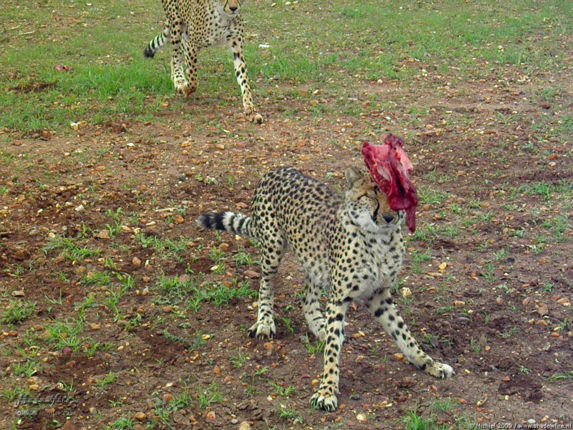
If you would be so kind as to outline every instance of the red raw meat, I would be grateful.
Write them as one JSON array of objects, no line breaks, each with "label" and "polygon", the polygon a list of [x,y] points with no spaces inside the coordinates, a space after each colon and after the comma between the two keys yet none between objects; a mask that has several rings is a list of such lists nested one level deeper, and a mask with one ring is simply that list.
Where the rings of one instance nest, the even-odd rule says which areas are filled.
[{"label": "red raw meat", "polygon": [[404,210],[406,213],[406,225],[412,234],[415,230],[415,210],[418,202],[416,189],[410,179],[410,173],[414,170],[411,162],[403,149],[403,140],[389,133],[386,137],[383,145],[372,145],[367,142],[363,143],[362,152],[365,163],[369,170],[373,181],[377,184],[381,191],[387,195],[390,208],[395,211]]}]

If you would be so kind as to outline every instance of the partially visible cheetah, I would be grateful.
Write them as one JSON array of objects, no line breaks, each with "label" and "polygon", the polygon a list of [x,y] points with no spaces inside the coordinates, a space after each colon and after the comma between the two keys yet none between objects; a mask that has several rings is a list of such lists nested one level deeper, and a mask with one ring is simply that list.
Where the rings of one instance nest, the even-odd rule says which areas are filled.
[{"label": "partially visible cheetah", "polygon": [[[256,238],[262,253],[261,266],[262,271],[257,321],[250,329],[251,335],[261,339],[275,336],[275,325],[273,315],[273,293],[271,282],[287,245],[293,250],[306,273],[305,287],[306,296],[303,307],[306,320],[314,335],[325,341],[323,373],[318,391],[313,396],[311,402],[313,406],[329,411],[336,409],[339,380],[339,359],[343,338],[345,314],[351,301],[364,301],[375,318],[395,341],[399,349],[410,362],[435,377],[448,378],[455,374],[452,366],[435,361],[422,351],[397,312],[390,295],[399,273],[405,248],[400,227],[405,213],[390,210],[387,197],[373,182],[367,171],[351,168],[346,171],[347,189],[343,198],[326,186],[292,168],[283,168],[265,175],[256,189],[250,217],[240,213],[226,212],[201,214],[197,221],[200,226]],[[322,288],[330,289],[325,314],[321,312],[319,298]]]},{"label": "partially visible cheetah", "polygon": [[242,0],[227,0],[223,3],[219,0],[162,0],[167,22],[162,32],[150,41],[144,52],[144,56],[151,58],[155,53],[167,40],[171,41],[172,47],[171,70],[171,78],[177,91],[186,95],[193,93],[197,88],[197,54],[200,49],[221,43],[227,44],[233,53],[235,75],[241,90],[244,110],[246,117],[252,122],[261,123],[263,118],[256,112],[254,107],[247,75],[247,67],[243,54],[243,24],[240,12]]}]

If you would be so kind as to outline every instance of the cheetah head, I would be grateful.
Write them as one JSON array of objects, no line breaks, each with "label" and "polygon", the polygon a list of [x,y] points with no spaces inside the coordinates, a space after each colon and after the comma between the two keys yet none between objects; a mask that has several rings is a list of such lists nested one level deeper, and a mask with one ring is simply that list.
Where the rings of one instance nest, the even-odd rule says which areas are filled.
[{"label": "cheetah head", "polygon": [[216,2],[218,9],[226,15],[232,17],[238,15],[240,11],[242,0],[218,0]]},{"label": "cheetah head", "polygon": [[394,211],[390,208],[387,196],[379,190],[378,186],[372,181],[370,174],[366,170],[355,168],[348,168],[345,172],[347,184],[347,190],[345,196],[345,203],[347,211],[352,221],[366,231],[373,233],[378,233],[391,229],[395,229],[404,216],[403,211]]}]

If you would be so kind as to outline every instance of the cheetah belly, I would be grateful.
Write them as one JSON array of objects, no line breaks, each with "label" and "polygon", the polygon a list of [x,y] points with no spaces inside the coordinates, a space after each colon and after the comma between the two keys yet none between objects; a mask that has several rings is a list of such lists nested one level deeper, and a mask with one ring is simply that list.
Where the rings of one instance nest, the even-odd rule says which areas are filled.
[{"label": "cheetah belly", "polygon": [[321,287],[322,288],[328,288],[330,281],[330,273],[328,265],[326,263],[328,260],[328,254],[326,246],[321,247],[318,252],[313,255],[305,254],[295,247],[290,246],[292,249],[297,259],[300,266],[311,280],[313,284]]}]

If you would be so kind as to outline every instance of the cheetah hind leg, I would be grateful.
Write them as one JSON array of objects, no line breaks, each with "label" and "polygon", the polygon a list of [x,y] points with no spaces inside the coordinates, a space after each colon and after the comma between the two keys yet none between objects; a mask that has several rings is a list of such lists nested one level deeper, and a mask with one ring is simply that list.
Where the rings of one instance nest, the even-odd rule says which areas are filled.
[{"label": "cheetah hind leg", "polygon": [[266,284],[264,278],[261,282],[261,286],[259,294],[259,301],[257,322],[249,328],[249,333],[250,337],[255,337],[258,339],[263,339],[274,338],[276,334],[276,328],[273,315],[273,301],[272,292],[268,291],[264,284]]},{"label": "cheetah hind leg", "polygon": [[262,273],[259,287],[258,308],[258,314],[257,321],[249,330],[250,336],[255,337],[259,339],[272,338],[276,335],[276,330],[273,313],[273,309],[274,295],[272,286],[272,280],[278,269],[282,256],[284,253],[286,241],[282,236],[278,227],[271,222],[267,223],[263,222],[259,227],[260,231],[266,232],[268,238],[273,238],[273,241],[263,238],[260,243],[260,249],[263,250],[261,257],[261,271]]},{"label": "cheetah hind leg", "polygon": [[307,275],[304,282],[305,297],[303,307],[304,315],[310,330],[319,341],[324,342],[326,336],[326,332],[325,328],[326,324],[325,320],[320,308],[319,293],[320,295],[320,288],[312,283]]},{"label": "cheetah hind leg", "polygon": [[273,305],[274,297],[271,285],[271,278],[274,273],[278,265],[276,263],[274,271],[265,270],[263,266],[263,273],[261,279],[259,290],[258,311],[257,322],[249,328],[249,335],[258,339],[274,338],[276,334],[276,328],[273,313]]}]

